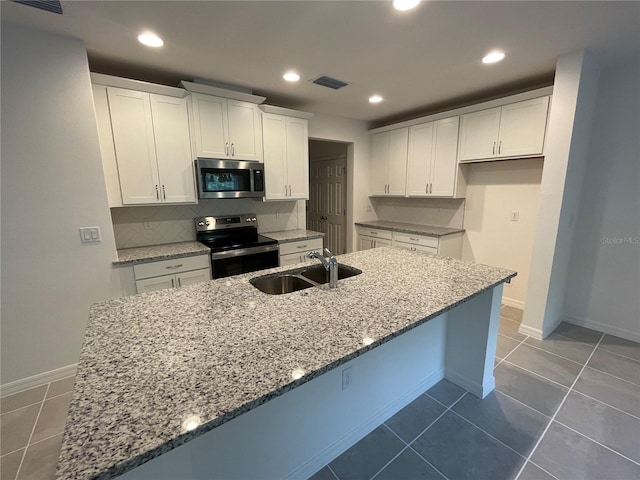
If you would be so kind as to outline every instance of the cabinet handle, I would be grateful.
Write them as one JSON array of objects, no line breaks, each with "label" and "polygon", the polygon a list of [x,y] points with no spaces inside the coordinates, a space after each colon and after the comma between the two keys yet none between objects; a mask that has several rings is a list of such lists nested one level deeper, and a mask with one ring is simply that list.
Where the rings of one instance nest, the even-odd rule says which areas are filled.
[{"label": "cabinet handle", "polygon": [[160,200],[159,193],[158,185],[156,183],[155,187],[156,195],[157,200]]},{"label": "cabinet handle", "polygon": [[177,265],[173,265],[165,267],[165,269],[175,269],[179,268],[183,266],[183,264],[175,264]]},{"label": "cabinet handle", "polygon": [[166,196],[165,185],[162,185],[162,189],[163,195],[164,200],[166,200]]},{"label": "cabinet handle", "polygon": [[501,149],[502,141],[500,141],[498,147],[498,154],[502,153],[501,152]]},{"label": "cabinet handle", "polygon": [[172,277],[171,281],[171,285],[173,289],[175,286],[175,281]]},{"label": "cabinet handle", "polygon": [[493,149],[492,154],[495,155],[496,151],[496,143],[494,140],[493,145]]},{"label": "cabinet handle", "polygon": [[291,196],[291,185],[289,185],[289,196]]},{"label": "cabinet handle", "polygon": [[430,194],[432,194],[432,188],[433,184],[431,182],[430,184]]},{"label": "cabinet handle", "polygon": [[235,147],[234,143],[231,143],[231,156],[235,156]]},{"label": "cabinet handle", "polygon": [[412,241],[419,241],[419,239],[411,237],[408,238]]},{"label": "cabinet handle", "polygon": [[177,277],[177,281],[178,287],[181,287],[181,278],[179,277]]},{"label": "cabinet handle", "polygon": [[302,245],[296,247],[298,248],[306,248],[307,246],[307,244]]},{"label": "cabinet handle", "polygon": [[370,230],[370,234],[373,235],[377,235],[378,233],[379,232],[371,231]]},{"label": "cabinet handle", "polygon": [[375,248],[376,245],[376,241],[374,240],[370,241],[372,242],[372,248]]},{"label": "cabinet handle", "polygon": [[226,143],[225,144],[225,155],[228,156],[229,156],[229,146],[228,142]]}]

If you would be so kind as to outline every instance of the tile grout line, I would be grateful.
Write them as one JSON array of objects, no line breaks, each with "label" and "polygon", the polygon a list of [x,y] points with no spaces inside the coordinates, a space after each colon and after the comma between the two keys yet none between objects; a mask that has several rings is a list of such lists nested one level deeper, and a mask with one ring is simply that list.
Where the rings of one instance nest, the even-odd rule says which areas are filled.
[{"label": "tile grout line", "polygon": [[[524,468],[529,463],[533,465],[544,472],[551,477],[556,480],[560,480],[560,479],[546,470],[547,469],[543,468],[531,460],[527,460],[525,463]],[[517,476],[516,479],[517,480]]]},{"label": "tile grout line", "polygon": [[527,462],[529,462],[531,458],[536,451],[548,431],[561,409],[576,383],[601,342],[605,334],[603,333],[584,364],[576,377],[567,391],[547,425],[535,444],[529,455],[528,454],[525,464],[520,469],[514,479],[518,480]]},{"label": "tile grout line", "polygon": [[44,398],[40,401],[36,402],[21,406],[8,411],[2,413],[1,415],[3,416],[6,414],[14,412],[21,409],[31,407],[46,400]]},{"label": "tile grout line", "polygon": [[579,394],[604,405],[617,411],[621,413],[623,413],[639,420],[640,420],[640,417],[625,411],[617,407],[611,405],[596,398],[586,394],[577,390],[573,389],[572,392]]},{"label": "tile grout line", "polygon": [[519,347],[524,343],[529,336],[527,336],[522,340],[521,340],[519,344],[514,347],[505,357],[501,358],[499,362],[493,367],[494,370],[502,363]]},{"label": "tile grout line", "polygon": [[628,356],[620,353],[609,350],[605,349],[607,348],[600,347],[602,351],[613,354],[617,356],[619,356],[637,363],[640,363],[640,360]]},{"label": "tile grout line", "polygon": [[587,367],[596,371],[600,373],[605,374],[618,380],[628,383],[637,387],[640,387],[640,384],[636,383],[633,382],[604,371],[599,369],[592,366],[587,366]]},{"label": "tile grout line", "polygon": [[568,358],[556,353],[544,349],[528,343],[525,344],[525,345],[532,348],[555,356],[579,365],[585,365],[586,363],[577,362],[577,361]]},{"label": "tile grout line", "polygon": [[[566,389],[570,388],[568,386],[551,379],[550,379],[539,373],[533,371],[511,362],[505,359],[505,363],[537,376],[564,388]],[[578,375],[579,376],[581,372],[579,372]]]},{"label": "tile grout line", "polygon": [[44,398],[41,404],[33,426],[26,446],[24,451],[19,465],[17,470],[15,479],[17,480],[20,474],[21,469],[23,465],[26,454],[30,444],[43,408],[45,402],[46,396],[49,390],[51,384],[50,382],[47,386],[44,396]]},{"label": "tile grout line", "polygon": [[496,389],[494,391],[503,395],[514,401],[527,408],[549,419],[551,418],[550,416],[542,412],[541,412],[534,408],[515,398],[506,393]]},{"label": "tile grout line", "polygon": [[554,420],[559,424],[568,429],[593,442],[610,451],[614,453],[639,466],[640,466],[640,462],[637,461],[630,458],[608,446],[596,440],[561,422],[562,421]]},{"label": "tile grout line", "polygon": [[336,480],[340,480],[336,473],[333,470],[328,463],[327,465],[326,465],[330,472],[334,477]]}]

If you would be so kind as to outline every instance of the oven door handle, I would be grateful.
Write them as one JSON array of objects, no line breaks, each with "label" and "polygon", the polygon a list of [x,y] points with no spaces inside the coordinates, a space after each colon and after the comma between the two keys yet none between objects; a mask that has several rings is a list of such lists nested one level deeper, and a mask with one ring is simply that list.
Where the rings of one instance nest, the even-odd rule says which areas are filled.
[{"label": "oven door handle", "polygon": [[279,251],[279,245],[268,245],[266,246],[262,246],[246,248],[230,250],[222,252],[211,252],[211,259],[215,260],[255,254],[265,253],[273,251]]}]

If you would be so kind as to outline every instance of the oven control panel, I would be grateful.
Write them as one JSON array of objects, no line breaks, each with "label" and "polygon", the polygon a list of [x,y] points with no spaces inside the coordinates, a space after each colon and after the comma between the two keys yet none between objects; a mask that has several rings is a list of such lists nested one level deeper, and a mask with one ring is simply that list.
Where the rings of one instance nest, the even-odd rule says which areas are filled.
[{"label": "oven control panel", "polygon": [[214,217],[198,217],[194,219],[197,232],[203,232],[226,229],[243,227],[248,225],[257,226],[257,219],[256,214],[240,214],[242,215]]}]

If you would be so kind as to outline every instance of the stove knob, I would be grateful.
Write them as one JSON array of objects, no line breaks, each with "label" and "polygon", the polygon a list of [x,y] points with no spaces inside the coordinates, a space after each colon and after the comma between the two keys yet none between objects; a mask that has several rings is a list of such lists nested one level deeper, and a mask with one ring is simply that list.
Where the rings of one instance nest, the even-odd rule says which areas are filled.
[{"label": "stove knob", "polygon": [[205,223],[201,221],[199,223],[198,221],[198,226],[201,227],[205,225]]},{"label": "stove knob", "polygon": [[208,222],[205,222],[205,224],[207,227],[210,226],[210,222],[206,221]]},{"label": "stove knob", "polygon": [[248,218],[248,216],[245,220],[245,222],[251,222],[251,218]]},{"label": "stove knob", "polygon": [[257,220],[256,216],[255,218],[254,216],[251,220],[252,222],[256,222]]}]

